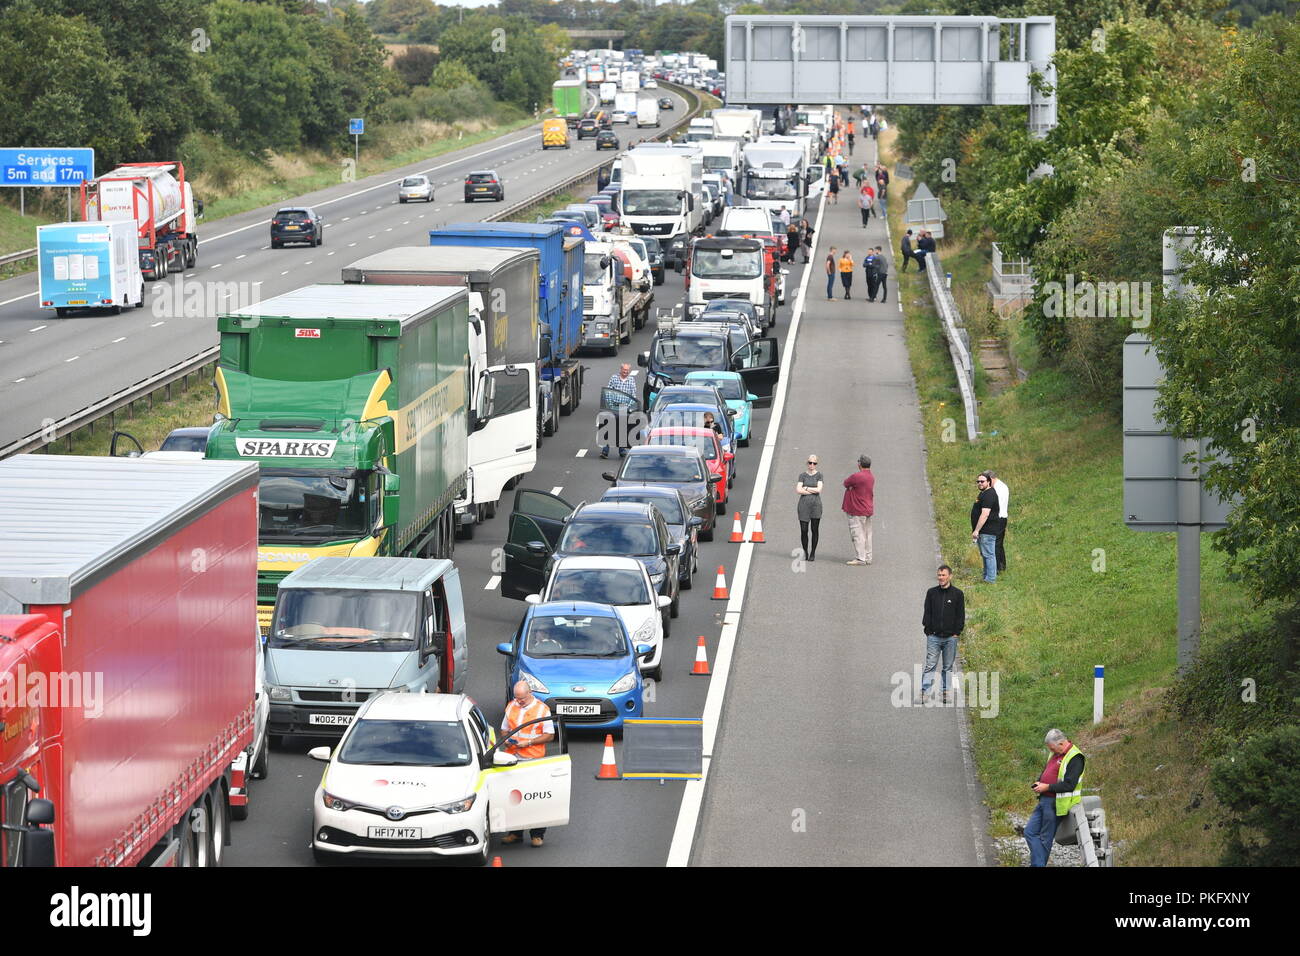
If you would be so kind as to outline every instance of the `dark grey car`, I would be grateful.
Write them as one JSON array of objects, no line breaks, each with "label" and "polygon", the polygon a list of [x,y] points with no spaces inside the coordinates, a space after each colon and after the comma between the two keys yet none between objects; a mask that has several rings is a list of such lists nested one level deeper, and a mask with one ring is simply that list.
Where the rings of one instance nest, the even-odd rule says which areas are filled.
[{"label": "dark grey car", "polygon": [[642,445],[630,448],[618,473],[604,472],[603,477],[619,488],[658,485],[678,487],[687,501],[691,513],[702,520],[699,533],[704,540],[712,540],[716,509],[715,484],[721,481],[722,475],[711,475],[700,452],[692,447],[669,445]]},{"label": "dark grey car", "polygon": [[625,502],[629,501],[654,504],[663,516],[672,537],[681,547],[678,570],[678,576],[681,589],[688,590],[693,586],[693,575],[698,569],[698,529],[704,524],[701,519],[690,512],[690,503],[678,487],[645,485],[608,488],[601,497],[601,501]]}]

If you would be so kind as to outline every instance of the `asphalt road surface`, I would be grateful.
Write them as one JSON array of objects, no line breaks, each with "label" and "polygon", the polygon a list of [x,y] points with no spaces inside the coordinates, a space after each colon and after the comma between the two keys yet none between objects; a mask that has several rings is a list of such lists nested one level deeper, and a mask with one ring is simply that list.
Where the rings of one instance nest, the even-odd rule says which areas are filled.
[{"label": "asphalt road surface", "polygon": [[[470,169],[495,168],[503,179],[507,206],[540,193],[596,163],[594,139],[574,140],[571,149],[542,151],[538,125],[480,145],[212,223],[200,223],[197,268],[146,285],[146,306],[115,316],[94,314],[60,319],[37,305],[35,272],[0,283],[0,447],[8,444],[216,344],[215,316],[224,308],[244,306],[314,282],[338,282],[343,265],[395,245],[425,245],[427,229],[439,224],[481,219],[503,208],[499,202],[464,203],[462,181]],[[269,217],[284,204],[316,206],[326,222],[323,245],[269,249]],[[427,173],[436,186],[433,203],[397,203],[397,184],[402,176]],[[674,93],[677,109],[660,113],[660,126],[638,129],[632,125],[615,127],[621,141],[640,139],[680,119],[686,100]]]}]

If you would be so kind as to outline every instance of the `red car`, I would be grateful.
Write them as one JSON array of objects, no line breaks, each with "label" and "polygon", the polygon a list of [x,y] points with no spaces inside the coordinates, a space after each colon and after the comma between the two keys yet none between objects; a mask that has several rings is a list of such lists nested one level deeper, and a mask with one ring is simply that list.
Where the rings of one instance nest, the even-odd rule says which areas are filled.
[{"label": "red car", "polygon": [[692,427],[660,427],[649,431],[646,443],[652,445],[682,445],[698,449],[704,459],[711,475],[719,475],[723,480],[714,485],[716,496],[716,513],[725,514],[730,478],[730,469],[735,453],[723,451],[717,433],[709,429]]}]

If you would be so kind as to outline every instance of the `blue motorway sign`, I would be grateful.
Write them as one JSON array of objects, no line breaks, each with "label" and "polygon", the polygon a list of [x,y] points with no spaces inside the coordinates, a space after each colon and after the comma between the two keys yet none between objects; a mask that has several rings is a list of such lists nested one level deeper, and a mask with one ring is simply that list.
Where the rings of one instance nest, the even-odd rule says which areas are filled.
[{"label": "blue motorway sign", "polygon": [[94,150],[90,148],[0,148],[0,186],[77,186],[84,180],[94,179]]},{"label": "blue motorway sign", "polygon": [[352,118],[349,122],[349,135],[364,135],[364,119],[360,118]]}]

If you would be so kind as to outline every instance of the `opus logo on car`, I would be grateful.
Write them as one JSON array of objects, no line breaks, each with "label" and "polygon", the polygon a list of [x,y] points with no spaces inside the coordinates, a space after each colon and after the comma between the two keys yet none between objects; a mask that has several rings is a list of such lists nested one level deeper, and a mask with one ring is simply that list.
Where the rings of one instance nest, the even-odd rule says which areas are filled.
[{"label": "opus logo on car", "polygon": [[509,797],[511,805],[517,805],[523,802],[529,801],[550,799],[552,796],[552,791],[537,791],[525,792],[515,789],[510,792]]}]

